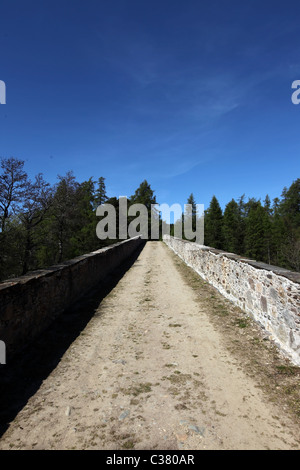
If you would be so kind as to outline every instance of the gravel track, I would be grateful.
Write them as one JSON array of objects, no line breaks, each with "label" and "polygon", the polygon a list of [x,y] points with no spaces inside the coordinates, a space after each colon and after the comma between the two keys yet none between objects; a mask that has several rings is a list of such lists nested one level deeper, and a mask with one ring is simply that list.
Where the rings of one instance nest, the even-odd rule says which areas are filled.
[{"label": "gravel track", "polygon": [[148,242],[136,261],[110,293],[102,301],[93,316],[62,357],[60,361],[18,414],[0,440],[0,449],[168,449],[194,450],[207,449],[300,449],[299,430],[294,422],[262,391],[254,377],[247,375],[241,362],[226,348],[222,334],[209,318],[207,304],[184,279],[174,260],[175,256],[162,242]]}]

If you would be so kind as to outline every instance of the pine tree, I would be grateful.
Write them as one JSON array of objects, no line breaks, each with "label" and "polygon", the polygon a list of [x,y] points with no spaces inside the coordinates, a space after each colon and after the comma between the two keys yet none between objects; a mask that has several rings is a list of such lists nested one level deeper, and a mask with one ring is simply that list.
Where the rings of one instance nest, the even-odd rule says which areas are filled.
[{"label": "pine tree", "polygon": [[224,250],[238,254],[241,254],[242,247],[243,243],[242,236],[243,238],[242,227],[242,220],[239,205],[233,198],[226,206],[224,211],[223,222]]},{"label": "pine tree", "polygon": [[[148,221],[147,219],[148,227],[148,231],[147,235],[149,240],[151,237],[151,216],[153,211],[156,217],[156,211],[151,206],[157,204],[156,199],[154,192],[151,188],[150,184],[145,179],[136,190],[134,194],[130,197],[129,202],[129,206],[136,204],[141,204],[146,207],[148,215]],[[133,217],[128,217],[128,224],[130,225],[135,218]],[[140,229],[141,231],[141,226]]]},{"label": "pine tree", "polygon": [[105,179],[104,177],[100,177],[98,180],[98,186],[95,193],[94,204],[95,208],[99,206],[100,205],[104,204],[107,200],[108,199],[106,191]]},{"label": "pine tree", "polygon": [[260,261],[269,262],[268,242],[269,238],[270,230],[270,225],[267,213],[259,201],[255,202],[251,201],[251,205],[246,222],[245,247],[246,251],[245,255]]},{"label": "pine tree", "polygon": [[190,214],[189,214],[192,218],[192,230],[195,231],[196,229],[197,210],[197,207],[195,199],[193,193],[191,193],[187,201],[187,203],[190,207]]},{"label": "pine tree", "polygon": [[56,262],[60,262],[66,259],[71,258],[70,239],[74,232],[74,228],[76,224],[78,193],[79,184],[76,179],[72,171],[70,171],[64,176],[58,176],[59,181],[57,185],[53,199],[52,212],[53,217],[52,232],[55,244]]},{"label": "pine tree", "polygon": [[264,201],[264,208],[267,214],[270,216],[272,215],[273,211],[272,212],[271,201],[269,195],[267,194]]},{"label": "pine tree", "polygon": [[219,249],[223,249],[224,242],[223,231],[223,217],[222,210],[219,203],[217,199],[214,194],[211,200],[209,207],[205,212],[204,223],[204,235],[205,245]]},{"label": "pine tree", "polygon": [[[185,206],[184,214],[182,214],[181,221],[183,229],[183,234],[182,232],[183,239],[186,239],[187,234],[186,233],[187,229],[190,223],[191,225],[192,232],[195,232],[196,230],[197,211],[197,207],[195,199],[193,193],[191,193],[187,200],[187,204]],[[188,234],[188,239],[192,242],[195,238],[192,239],[192,234]],[[173,228],[173,234],[174,232],[174,226]]]},{"label": "pine tree", "polygon": [[145,205],[148,211],[151,211],[151,204],[156,204],[156,196],[154,195],[154,191],[152,190],[150,184],[146,181],[148,180],[144,180],[137,189],[130,199],[130,204],[141,204]]},{"label": "pine tree", "polygon": [[299,270],[300,268],[300,247],[299,249],[300,241],[300,178],[296,179],[287,190],[286,186],[282,193],[282,199],[279,205],[279,212],[285,227],[286,235],[285,239],[282,244],[282,252],[287,268]]},{"label": "pine tree", "polygon": [[82,182],[77,189],[75,198],[76,204],[76,216],[74,220],[74,225],[71,237],[70,238],[70,251],[72,257],[95,250],[100,247],[100,241],[96,235],[96,226],[98,221],[96,217],[94,209],[95,201],[95,183],[91,177],[89,180]]},{"label": "pine tree", "polygon": [[291,184],[290,188],[284,188],[282,195],[282,199],[279,210],[282,217],[284,218],[285,222],[291,230],[298,230],[300,227],[300,178],[299,178]]}]

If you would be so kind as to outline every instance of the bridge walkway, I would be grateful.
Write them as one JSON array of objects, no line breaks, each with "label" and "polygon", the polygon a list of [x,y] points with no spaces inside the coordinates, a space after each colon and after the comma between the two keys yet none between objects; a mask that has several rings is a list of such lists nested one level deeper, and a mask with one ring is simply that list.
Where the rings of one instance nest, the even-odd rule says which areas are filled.
[{"label": "bridge walkway", "polygon": [[[244,363],[229,349],[224,335],[212,320],[218,312],[220,321],[232,307],[212,288],[191,275],[190,279],[183,275],[182,263],[163,242],[148,242],[132,266],[113,289],[99,304],[95,313],[82,331],[65,352],[60,361],[20,411],[0,439],[0,449],[179,449],[299,449],[299,430],[279,406],[271,402],[255,378],[248,373]],[[243,334],[241,327],[236,335]]]}]

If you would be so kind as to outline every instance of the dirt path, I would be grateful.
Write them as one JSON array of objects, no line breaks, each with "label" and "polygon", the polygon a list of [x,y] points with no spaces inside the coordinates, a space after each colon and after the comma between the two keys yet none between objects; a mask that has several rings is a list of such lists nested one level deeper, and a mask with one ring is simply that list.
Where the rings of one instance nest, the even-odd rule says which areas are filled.
[{"label": "dirt path", "polygon": [[222,335],[209,319],[204,302],[195,298],[195,292],[184,280],[174,261],[174,254],[161,242],[148,242],[137,261],[100,305],[96,314],[66,352],[58,365],[24,407],[0,440],[0,449],[194,449],[300,449],[298,429],[279,408],[269,402],[253,378],[249,377],[223,343]]}]

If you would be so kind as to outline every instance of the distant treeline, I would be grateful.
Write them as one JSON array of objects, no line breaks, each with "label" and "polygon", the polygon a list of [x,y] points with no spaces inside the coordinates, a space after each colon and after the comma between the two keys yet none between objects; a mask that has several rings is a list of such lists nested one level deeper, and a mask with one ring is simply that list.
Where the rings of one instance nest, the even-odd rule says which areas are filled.
[{"label": "distant treeline", "polygon": [[[104,177],[90,178],[86,181],[79,183],[71,171],[63,176],[58,176],[56,184],[50,185],[40,172],[32,182],[24,169],[24,161],[14,158],[2,158],[0,168],[0,281],[21,275],[33,270],[47,267],[95,250],[118,241],[118,222],[116,240],[100,240],[96,234],[96,226],[100,219],[96,215],[96,208],[103,203],[111,204],[116,208],[117,223],[119,212],[119,200],[116,196],[108,198]],[[283,188],[281,198],[275,198],[272,203],[268,195],[263,202],[252,198],[246,201],[243,195],[237,201],[233,199],[227,204],[223,212],[217,199],[214,195],[205,213],[204,228],[204,241],[205,245],[290,269],[300,271],[300,179],[296,179],[289,188]],[[157,203],[155,195],[148,182],[144,180],[132,196],[128,198],[128,208],[133,204],[142,204],[147,207],[150,221],[151,205]],[[196,218],[196,203],[192,193],[186,202],[192,206],[192,217]],[[133,217],[128,217],[128,224],[132,222]],[[170,226],[170,231],[174,230],[174,226]]]},{"label": "distant treeline", "polygon": [[[300,177],[293,182],[289,188],[284,187],[280,198],[276,197],[272,202],[267,194],[263,202],[254,198],[249,198],[246,202],[244,194],[237,201],[233,199],[225,206],[224,213],[215,195],[212,197],[209,207],[205,212],[204,223],[204,244],[212,247],[244,256],[273,265],[282,267],[296,271],[300,271]],[[193,194],[191,194],[187,202],[197,207]]]},{"label": "distant treeline", "polygon": [[[40,172],[32,182],[24,169],[25,161],[13,158],[1,158],[0,187],[0,281],[25,274],[30,271],[50,266],[98,249],[109,244],[114,243],[119,240],[98,240],[96,233],[96,226],[100,219],[96,217],[96,208],[103,203],[113,204],[118,212],[118,197],[108,198],[106,193],[105,178],[100,176],[96,180],[92,177],[80,184],[71,171],[63,176],[58,176],[56,184],[50,185]],[[146,204],[148,208],[157,202],[148,182],[144,181],[128,200],[129,204],[136,203]]]}]

